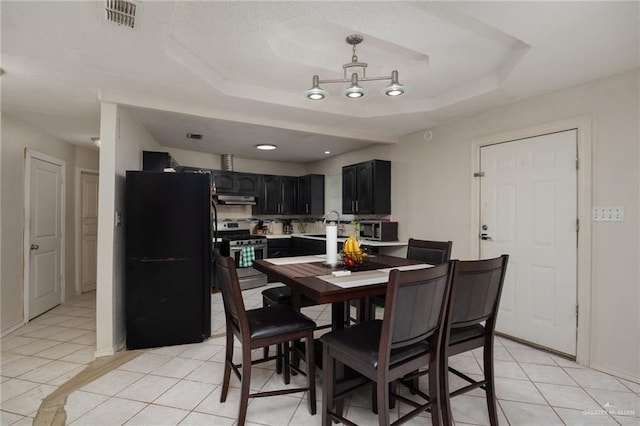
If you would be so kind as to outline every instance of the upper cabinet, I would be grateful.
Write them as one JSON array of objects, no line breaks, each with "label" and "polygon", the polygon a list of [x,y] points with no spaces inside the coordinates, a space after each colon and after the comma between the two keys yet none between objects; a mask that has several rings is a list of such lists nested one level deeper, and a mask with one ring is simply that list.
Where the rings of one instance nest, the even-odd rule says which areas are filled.
[{"label": "upper cabinet", "polygon": [[320,215],[324,214],[325,176],[316,174],[303,176],[298,178],[298,205],[297,210],[298,214],[309,214]]},{"label": "upper cabinet", "polygon": [[259,196],[258,204],[253,211],[259,214],[296,214],[297,188],[298,181],[296,177],[265,175],[262,178],[262,187]]},{"label": "upper cabinet", "polygon": [[391,214],[391,200],[390,196],[391,180],[391,162],[382,160],[373,160],[343,167],[342,172],[342,213],[347,214]]},{"label": "upper cabinet", "polygon": [[172,157],[168,152],[142,151],[142,171],[156,171],[163,172],[165,168],[169,168],[178,169],[179,165]]},{"label": "upper cabinet", "polygon": [[211,171],[212,177],[212,182],[215,183],[216,192],[220,194],[228,194],[243,195],[258,196],[260,191],[260,175],[255,174],[226,171],[216,171]]}]

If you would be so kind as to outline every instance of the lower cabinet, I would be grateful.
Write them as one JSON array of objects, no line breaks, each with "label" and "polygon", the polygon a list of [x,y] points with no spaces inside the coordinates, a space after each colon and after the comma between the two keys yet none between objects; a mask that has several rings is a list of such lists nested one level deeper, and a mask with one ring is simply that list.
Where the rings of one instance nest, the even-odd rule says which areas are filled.
[{"label": "lower cabinet", "polygon": [[268,243],[267,254],[268,258],[288,257],[292,256],[291,242],[291,238],[277,238],[273,239],[269,238]]}]

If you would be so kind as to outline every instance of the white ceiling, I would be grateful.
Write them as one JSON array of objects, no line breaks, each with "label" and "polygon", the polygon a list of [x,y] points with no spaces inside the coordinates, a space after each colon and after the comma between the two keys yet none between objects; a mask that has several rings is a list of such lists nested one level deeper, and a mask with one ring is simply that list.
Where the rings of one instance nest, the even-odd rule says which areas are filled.
[{"label": "white ceiling", "polygon": [[[2,110],[67,142],[89,146],[91,137],[99,135],[99,100],[126,105],[162,145],[248,158],[306,162],[324,158],[327,150],[334,155],[378,143],[396,143],[400,137],[450,120],[633,69],[640,65],[639,2],[320,2],[245,2],[137,1],[136,23],[133,29],[105,21],[104,2],[2,2]],[[358,48],[359,61],[368,62],[367,76],[389,76],[395,68],[408,92],[394,99],[380,93],[387,81],[362,82],[368,94],[354,101],[339,94],[348,84],[324,84],[330,95],[325,101],[310,101],[303,95],[315,73],[322,79],[342,78],[342,64],[351,62],[351,49],[344,37],[356,33],[365,36]],[[258,152],[253,145],[264,142],[277,144],[278,151]],[[186,139],[187,132],[204,134],[201,141]]]}]

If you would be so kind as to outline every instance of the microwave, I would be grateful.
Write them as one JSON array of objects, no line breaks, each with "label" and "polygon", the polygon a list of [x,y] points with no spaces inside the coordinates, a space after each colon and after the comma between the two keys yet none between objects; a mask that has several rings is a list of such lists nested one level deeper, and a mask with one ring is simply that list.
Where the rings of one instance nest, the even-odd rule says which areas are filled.
[{"label": "microwave", "polygon": [[398,222],[375,220],[360,221],[360,237],[366,239],[380,241],[398,241]]}]

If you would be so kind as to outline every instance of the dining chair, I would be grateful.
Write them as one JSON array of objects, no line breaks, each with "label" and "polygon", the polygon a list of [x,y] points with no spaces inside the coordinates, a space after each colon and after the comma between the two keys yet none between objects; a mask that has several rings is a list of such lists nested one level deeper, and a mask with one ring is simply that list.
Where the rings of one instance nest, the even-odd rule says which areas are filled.
[{"label": "dining chair", "polygon": [[[445,426],[453,423],[450,398],[481,387],[485,392],[490,424],[494,426],[498,424],[494,377],[494,368],[493,353],[496,321],[509,255],[503,255],[492,259],[472,261],[457,261],[453,273],[451,293],[442,348],[441,367],[441,394],[442,414]],[[483,348],[483,380],[475,380],[449,366],[447,361],[451,356],[476,349]],[[449,389],[448,372],[452,373],[470,383],[470,384],[452,392]]]},{"label": "dining chair", "polygon": [[[281,395],[299,392],[308,392],[309,411],[312,415],[316,413],[315,369],[313,332],[316,326],[315,322],[288,306],[282,305],[246,310],[243,302],[234,259],[215,253],[217,280],[221,288],[226,320],[226,349],[223,382],[220,401],[225,403],[229,387],[230,375],[232,370],[241,382],[241,391],[238,421],[238,425],[244,425],[247,412],[248,398]],[[280,356],[283,367],[285,385],[290,383],[290,368],[298,369],[289,365],[289,355],[290,341],[305,339],[305,357],[307,386],[300,388],[287,388],[265,392],[249,393],[252,365],[272,360]],[[282,353],[278,352],[277,357],[267,357],[252,361],[251,356],[252,350],[275,344],[284,348]],[[234,336],[240,341],[242,353],[242,362],[239,366],[233,363]],[[302,374],[306,373],[298,370]]]},{"label": "dining chair", "polygon": [[[281,305],[292,306],[292,293],[291,288],[285,285],[279,285],[262,291],[262,295],[263,307],[266,308],[272,306]],[[300,299],[300,308],[316,305],[318,304],[306,296],[302,295]],[[282,365],[279,358],[276,365],[276,370],[279,375],[282,371]],[[325,324],[323,325],[317,325],[316,330],[331,328],[332,324]],[[266,359],[269,355],[269,346],[264,346],[263,353]]]},{"label": "dining chair", "polygon": [[[452,246],[452,241],[439,241],[421,240],[410,238],[408,242],[407,253],[406,258],[409,259],[421,261],[428,264],[434,265],[438,265],[449,261],[451,256]],[[369,299],[367,306],[368,312],[368,318],[375,318],[376,307],[385,307],[385,296],[376,296]]]},{"label": "dining chair", "polygon": [[[391,396],[416,408],[403,416],[402,420],[407,420],[426,410],[431,410],[432,425],[439,425],[441,404],[439,400],[440,381],[438,368],[447,303],[450,287],[452,262],[435,267],[405,271],[394,269],[390,273],[386,294],[387,305],[382,320],[370,320],[358,323],[350,327],[333,331],[319,338],[323,345],[323,394],[322,425],[330,426],[333,420],[353,425],[342,413],[342,399],[356,388],[338,389],[337,371],[349,367],[365,377],[376,384],[379,425],[389,425],[389,400]],[[430,366],[429,382],[429,398],[426,403],[414,401],[395,393],[394,381],[426,365]]]}]

